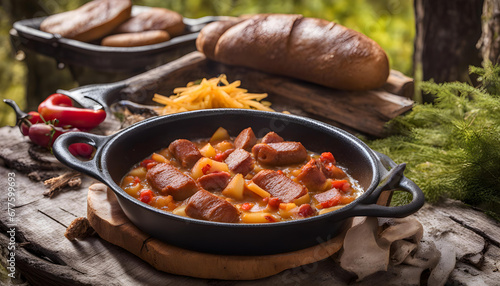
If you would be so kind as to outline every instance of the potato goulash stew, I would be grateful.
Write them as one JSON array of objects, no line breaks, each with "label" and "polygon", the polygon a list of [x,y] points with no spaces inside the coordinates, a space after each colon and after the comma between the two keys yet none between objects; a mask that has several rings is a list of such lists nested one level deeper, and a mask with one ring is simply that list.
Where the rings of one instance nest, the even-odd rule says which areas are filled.
[{"label": "potato goulash stew", "polygon": [[236,138],[232,139],[224,128],[219,128],[210,139],[191,141],[184,139],[175,140],[166,148],[154,153],[135,166],[122,179],[121,188],[135,198],[154,207],[174,214],[203,220],[232,223],[267,223],[299,219],[321,214],[338,209],[350,203],[364,192],[355,180],[348,175],[343,167],[337,165],[334,156],[329,152],[319,154],[309,151],[299,142],[286,141],[273,131],[258,139],[251,128],[244,129]]}]

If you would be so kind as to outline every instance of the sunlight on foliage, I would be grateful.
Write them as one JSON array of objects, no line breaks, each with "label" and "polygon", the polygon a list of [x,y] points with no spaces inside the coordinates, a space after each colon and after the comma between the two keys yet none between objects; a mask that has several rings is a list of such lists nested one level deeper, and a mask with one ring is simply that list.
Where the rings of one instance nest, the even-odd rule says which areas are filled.
[{"label": "sunlight on foliage", "polygon": [[[431,82],[420,83],[422,90],[436,96],[435,104],[417,105],[408,115],[392,120],[390,128],[397,134],[387,138],[368,142],[373,149],[386,154],[398,162],[407,162],[406,175],[421,187],[428,202],[436,202],[442,197],[450,197],[500,214],[500,68],[488,65],[483,68],[472,67],[471,72],[479,75],[480,86],[475,88],[467,84],[458,82],[438,84]],[[405,203],[410,199],[407,195],[396,195],[395,203]]]}]

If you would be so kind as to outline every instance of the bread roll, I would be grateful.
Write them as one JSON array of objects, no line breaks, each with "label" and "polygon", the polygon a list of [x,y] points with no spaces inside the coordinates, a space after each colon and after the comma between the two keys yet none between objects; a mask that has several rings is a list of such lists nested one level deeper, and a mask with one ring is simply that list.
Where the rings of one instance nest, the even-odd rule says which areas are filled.
[{"label": "bread roll", "polygon": [[209,24],[202,29],[197,40],[197,48],[209,58],[230,65],[244,66],[271,73],[288,76],[333,88],[349,90],[365,90],[381,87],[386,81],[389,74],[389,65],[387,55],[378,44],[363,34],[326,20],[311,18],[305,18],[300,15],[270,14],[261,14],[239,21],[220,21]]},{"label": "bread roll", "polygon": [[75,10],[53,15],[48,17],[41,23],[40,28],[43,31],[60,35],[66,38],[87,42],[100,38],[108,34],[120,24],[130,17],[132,4],[130,0],[96,0],[89,2]]},{"label": "bread roll", "polygon": [[133,33],[127,33],[111,35],[104,38],[101,43],[102,46],[123,47],[131,47],[148,45],[160,43],[169,40],[170,38],[169,34],[165,31],[161,30],[151,30],[153,31],[148,31]]},{"label": "bread roll", "polygon": [[129,33],[153,30],[165,30],[172,37],[178,36],[184,32],[185,26],[183,22],[183,17],[179,13],[163,8],[151,8],[132,17],[115,29],[114,33]]}]

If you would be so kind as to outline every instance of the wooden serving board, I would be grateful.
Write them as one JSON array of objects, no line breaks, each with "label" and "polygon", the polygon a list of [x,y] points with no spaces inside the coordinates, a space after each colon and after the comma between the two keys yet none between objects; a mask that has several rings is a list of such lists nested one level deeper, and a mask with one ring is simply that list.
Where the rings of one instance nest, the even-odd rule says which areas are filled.
[{"label": "wooden serving board", "polygon": [[313,247],[288,253],[263,256],[241,256],[219,255],[198,252],[180,248],[160,241],[143,232],[130,222],[121,209],[114,193],[103,184],[98,183],[90,186],[87,199],[87,217],[90,223],[101,238],[113,244],[121,247],[139,257],[157,269],[168,273],[208,279],[237,280],[252,280],[271,276],[286,270],[322,260],[336,253],[342,246],[346,228],[343,233],[328,241]]}]

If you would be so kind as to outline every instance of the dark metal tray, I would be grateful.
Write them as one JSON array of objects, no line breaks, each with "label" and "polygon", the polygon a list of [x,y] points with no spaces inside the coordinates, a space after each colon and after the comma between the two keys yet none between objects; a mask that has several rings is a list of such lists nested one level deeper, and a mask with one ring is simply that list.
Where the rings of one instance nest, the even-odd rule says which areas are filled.
[{"label": "dark metal tray", "polygon": [[[107,72],[141,72],[171,61],[195,50],[195,42],[199,32],[205,25],[220,18],[215,16],[209,16],[196,19],[184,18],[185,28],[184,34],[162,43],[151,45],[135,47],[108,47],[99,45],[99,40],[90,43],[64,38],[59,35],[45,32],[39,30],[40,24],[46,17],[22,20],[14,23],[10,33],[12,44],[15,50],[28,49],[55,59],[59,63],[66,65],[76,65]],[[143,6],[132,6],[132,15],[151,8]]]}]

